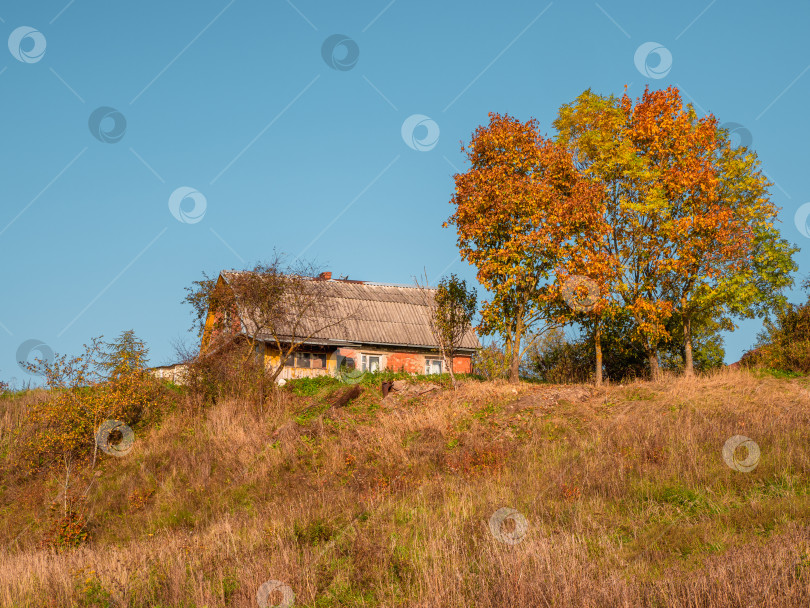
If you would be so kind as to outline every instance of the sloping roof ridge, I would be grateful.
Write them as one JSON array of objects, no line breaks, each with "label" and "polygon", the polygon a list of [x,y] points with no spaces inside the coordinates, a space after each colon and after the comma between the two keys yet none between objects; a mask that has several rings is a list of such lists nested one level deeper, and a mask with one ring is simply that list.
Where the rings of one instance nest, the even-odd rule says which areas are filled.
[{"label": "sloping roof ridge", "polygon": [[[393,287],[405,289],[412,289],[419,290],[426,289],[430,291],[435,291],[436,287],[425,287],[408,284],[389,283],[374,281],[345,279],[328,279],[324,282],[347,284],[362,286]],[[221,270],[219,274],[249,274],[253,271],[245,270],[235,270]],[[307,277],[314,279],[317,277]]]},{"label": "sloping roof ridge", "polygon": [[[390,287],[394,287],[408,289],[415,289],[420,290],[424,288],[414,285],[406,284],[386,283],[371,281],[363,281],[362,284],[365,285],[375,286]],[[428,287],[424,289],[432,290],[436,288]]]}]

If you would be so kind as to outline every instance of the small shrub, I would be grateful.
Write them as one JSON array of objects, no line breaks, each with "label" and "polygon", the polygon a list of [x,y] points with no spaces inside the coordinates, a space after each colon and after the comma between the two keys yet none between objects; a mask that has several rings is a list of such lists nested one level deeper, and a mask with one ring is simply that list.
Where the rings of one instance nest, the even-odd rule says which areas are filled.
[{"label": "small shrub", "polygon": [[508,371],[509,362],[507,361],[505,352],[501,345],[495,342],[493,342],[477,350],[473,353],[471,365],[473,374],[487,380],[492,380],[500,378],[506,378]]},{"label": "small shrub", "polygon": [[51,510],[53,514],[52,522],[46,531],[41,542],[41,546],[61,550],[75,548],[89,541],[88,521],[85,515],[76,506],[70,505],[63,511],[59,509],[57,505],[52,505]]},{"label": "small shrub", "polygon": [[76,581],[76,591],[78,595],[78,605],[84,608],[113,608],[116,604],[112,597],[111,593],[105,588],[95,571],[90,571],[84,579],[78,578]]},{"label": "small shrub", "polygon": [[254,346],[246,340],[231,340],[222,343],[216,351],[205,354],[187,362],[187,383],[189,394],[201,404],[214,404],[223,399],[235,399],[253,402],[263,402],[266,397],[275,387],[275,383],[270,381],[270,376],[261,359],[256,353]]},{"label": "small shrub", "polygon": [[329,522],[321,518],[317,518],[305,524],[294,523],[293,529],[293,533],[297,541],[304,544],[317,545],[329,541],[334,535],[336,531],[333,525]]},{"label": "small shrub", "polygon": [[[806,303],[798,305],[787,304],[783,310],[777,311],[773,320],[767,319],[760,334],[755,348],[744,355],[741,360],[743,365],[758,368],[776,377],[793,377],[810,374],[810,298]],[[810,289],[810,281],[804,284],[805,289]],[[782,375],[780,372],[794,375]]]}]

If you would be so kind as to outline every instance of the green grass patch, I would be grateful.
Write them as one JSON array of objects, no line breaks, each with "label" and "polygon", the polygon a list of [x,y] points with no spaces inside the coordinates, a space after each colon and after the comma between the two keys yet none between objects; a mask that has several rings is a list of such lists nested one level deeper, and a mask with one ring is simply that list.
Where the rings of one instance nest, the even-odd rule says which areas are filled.
[{"label": "green grass patch", "polygon": [[[402,371],[380,371],[363,373],[355,377],[351,377],[345,382],[338,377],[327,375],[294,379],[288,380],[284,386],[285,390],[289,390],[300,396],[316,396],[322,394],[325,389],[333,389],[340,386],[359,385],[369,387],[380,387],[383,382],[399,380],[411,383],[428,382],[439,384],[445,387],[450,387],[451,383],[449,374],[413,374]],[[484,381],[483,377],[471,374],[455,374],[458,381],[472,380],[480,382]]]},{"label": "green grass patch", "polygon": [[779,379],[793,379],[806,377],[805,374],[792,371],[773,368],[755,368],[754,373],[755,377],[771,377]]},{"label": "green grass patch", "polygon": [[624,392],[624,399],[627,401],[649,401],[654,400],[657,395],[655,392],[645,387],[633,387]]},{"label": "green grass patch", "polygon": [[677,510],[685,516],[692,516],[709,513],[717,512],[719,508],[709,501],[705,495],[691,488],[680,485],[664,486],[653,491],[652,495],[652,499],[659,503],[674,506]]},{"label": "green grass patch", "polygon": [[481,408],[472,414],[472,417],[482,421],[489,417],[495,415],[503,409],[499,405],[495,404],[489,404]]},{"label": "green grass patch", "polygon": [[293,534],[297,541],[302,544],[315,545],[321,544],[329,541],[334,537],[338,530],[336,526],[332,523],[323,518],[316,518],[311,521],[304,523],[295,522],[293,526]]},{"label": "green grass patch", "polygon": [[312,420],[320,416],[330,408],[330,404],[328,402],[320,401],[316,401],[297,414],[293,420],[300,425],[307,425]]},{"label": "green grass patch", "polygon": [[327,375],[322,376],[308,377],[290,380],[284,385],[285,389],[291,391],[295,394],[301,396],[315,396],[322,392],[324,388],[335,388],[344,384],[338,379]]},{"label": "green grass patch", "polygon": [[197,517],[195,513],[191,508],[180,506],[166,511],[155,520],[155,527],[159,529],[161,528],[176,529],[190,529],[196,527]]}]

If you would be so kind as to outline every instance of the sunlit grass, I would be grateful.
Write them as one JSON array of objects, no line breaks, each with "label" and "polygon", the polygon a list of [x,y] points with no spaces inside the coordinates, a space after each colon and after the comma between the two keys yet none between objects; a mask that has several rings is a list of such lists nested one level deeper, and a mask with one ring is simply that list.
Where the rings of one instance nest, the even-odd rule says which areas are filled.
[{"label": "sunlit grass", "polygon": [[[24,419],[25,395],[0,404],[0,473],[0,606],[256,606],[256,591],[265,580],[282,580],[294,590],[297,606],[807,606],[810,601],[810,412],[806,381],[724,372],[701,380],[677,379],[601,388],[522,385],[467,380],[461,387],[382,401],[377,376],[350,394],[351,386],[322,380],[287,387],[275,395],[271,408],[231,400],[201,411],[179,408],[139,437],[127,458],[102,458],[87,497],[91,541],[83,547],[56,553],[38,547],[48,516],[47,506],[59,497],[59,485],[47,474],[31,477],[13,474],[15,433]],[[752,438],[761,448],[761,461],[749,474],[734,470],[723,461],[723,442],[737,434]],[[501,507],[515,508],[529,523],[524,537],[510,545],[493,537],[488,519]]]}]

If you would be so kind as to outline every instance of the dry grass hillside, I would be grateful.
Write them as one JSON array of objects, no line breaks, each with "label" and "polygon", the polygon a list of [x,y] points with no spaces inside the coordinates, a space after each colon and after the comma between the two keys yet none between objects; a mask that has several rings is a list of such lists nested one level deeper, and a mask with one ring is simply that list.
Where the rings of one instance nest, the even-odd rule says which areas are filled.
[{"label": "dry grass hillside", "polygon": [[[457,390],[414,391],[382,400],[378,387],[324,387],[307,396],[283,389],[269,410],[226,401],[201,411],[179,408],[154,428],[137,434],[133,451],[122,458],[102,457],[87,494],[90,541],[78,548],[58,551],[40,547],[51,504],[61,504],[58,473],[29,476],[15,465],[16,430],[34,393],[0,402],[0,606],[197,607],[292,605],[318,607],[344,606],[495,607],[575,606],[778,607],[810,605],[810,395],[808,379],[758,378],[737,369],[694,381],[677,379],[604,387],[466,382]],[[747,435],[760,447],[760,461],[750,473],[732,469],[721,455],[725,442],[735,435]],[[256,592],[268,580],[285,584],[260,602]],[[503,507],[518,511],[500,524],[490,519]]]}]

